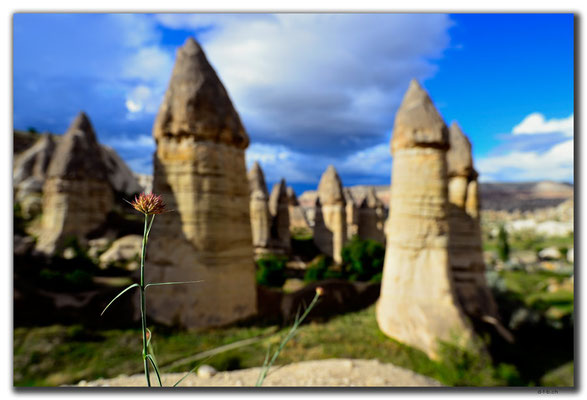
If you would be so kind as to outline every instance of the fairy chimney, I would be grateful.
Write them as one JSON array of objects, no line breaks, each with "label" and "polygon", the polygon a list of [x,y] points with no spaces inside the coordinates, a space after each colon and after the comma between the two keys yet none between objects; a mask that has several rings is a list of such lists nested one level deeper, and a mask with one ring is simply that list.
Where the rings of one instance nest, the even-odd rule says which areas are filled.
[{"label": "fairy chimney", "polygon": [[314,229],[314,240],[318,248],[325,254],[332,257],[335,263],[342,263],[341,251],[347,239],[346,212],[345,210],[346,206],[345,199],[340,178],[334,166],[330,165],[322,176],[318,188],[318,197],[320,201],[321,213],[323,218],[324,224],[321,226],[316,225]]},{"label": "fairy chimney", "polygon": [[263,172],[258,162],[255,162],[248,173],[248,177],[250,193],[250,214],[252,234],[253,246],[256,249],[266,249],[269,245],[270,238],[271,218],[268,203],[269,198]]},{"label": "fairy chimney", "polygon": [[159,287],[149,295],[148,315],[159,323],[189,327],[221,326],[256,314],[256,292],[250,214],[249,187],[245,163],[245,150],[249,144],[248,136],[226,90],[208,61],[200,45],[192,38],[188,38],[185,44],[179,48],[169,85],[155,121],[153,133],[157,146],[154,156],[154,171],[153,192],[161,195],[172,211],[157,218],[153,227],[149,244],[147,274],[148,281],[156,282],[202,280],[202,283]]},{"label": "fairy chimney", "polygon": [[450,236],[449,245],[451,266],[457,294],[462,307],[471,318],[482,320],[488,316],[496,320],[498,319],[497,307],[485,279],[485,268],[482,249],[481,230],[476,210],[474,217],[468,214],[467,206],[471,207],[472,202],[478,203],[476,190],[477,184],[477,174],[474,169],[470,142],[457,123],[453,122],[450,127],[449,132],[450,149],[447,153],[447,158]]},{"label": "fairy chimney", "polygon": [[113,192],[108,179],[106,167],[101,156],[101,149],[98,143],[91,122],[85,113],[80,112],[74,120],[60,141],[49,164],[43,189],[43,208],[42,227],[43,233],[40,238],[36,249],[43,253],[52,254],[59,250],[65,238],[74,237],[81,242],[85,242],[87,234],[105,222],[107,214],[113,208]]},{"label": "fairy chimney", "polygon": [[310,233],[310,227],[303,209],[300,205],[295,192],[293,188],[289,186],[287,189],[288,204],[289,214],[289,219],[290,229],[296,229],[305,231]]},{"label": "fairy chimney", "polygon": [[391,144],[393,159],[392,178],[393,188],[390,199],[390,215],[387,230],[386,251],[380,297],[377,304],[376,313],[380,329],[389,336],[422,350],[432,357],[438,356],[438,340],[465,343],[472,335],[471,328],[459,304],[452,281],[449,245],[448,203],[446,153],[449,147],[448,129],[427,93],[413,80],[396,115]]},{"label": "fairy chimney", "polygon": [[376,194],[375,190],[371,187],[360,205],[358,212],[358,234],[361,239],[369,239],[377,241],[381,243],[385,243],[384,225],[386,217],[383,204]]},{"label": "fairy chimney", "polygon": [[358,229],[359,213],[358,208],[353,195],[349,188],[343,188],[343,192],[345,197],[346,206],[345,208],[347,228],[347,239],[351,239],[353,236],[358,235]]},{"label": "fairy chimney", "polygon": [[290,230],[289,207],[289,203],[286,184],[284,179],[281,179],[281,181],[273,186],[270,198],[269,207],[272,218],[270,236],[271,234],[271,247],[277,252],[282,252],[287,253],[290,249]]}]

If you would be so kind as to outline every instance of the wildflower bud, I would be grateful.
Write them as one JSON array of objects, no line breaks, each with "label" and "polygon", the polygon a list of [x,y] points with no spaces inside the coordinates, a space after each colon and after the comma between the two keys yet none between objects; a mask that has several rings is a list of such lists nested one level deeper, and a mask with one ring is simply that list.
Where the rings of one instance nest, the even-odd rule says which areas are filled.
[{"label": "wildflower bud", "polygon": [[324,293],[324,289],[321,287],[317,287],[315,290],[317,295],[320,296],[322,296]]},{"label": "wildflower bud", "polygon": [[130,204],[138,211],[146,215],[160,214],[166,212],[166,206],[163,201],[161,196],[150,193],[147,194],[143,192],[139,196],[135,196],[134,201]]}]

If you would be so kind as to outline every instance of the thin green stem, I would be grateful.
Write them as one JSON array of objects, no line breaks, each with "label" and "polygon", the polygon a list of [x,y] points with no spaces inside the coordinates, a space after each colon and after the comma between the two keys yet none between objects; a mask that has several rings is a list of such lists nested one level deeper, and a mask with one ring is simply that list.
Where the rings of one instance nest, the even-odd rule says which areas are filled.
[{"label": "thin green stem", "polygon": [[143,236],[141,257],[140,270],[140,307],[142,328],[143,344],[142,356],[143,358],[145,373],[145,377],[147,382],[147,386],[151,387],[149,372],[149,368],[147,356],[148,352],[147,347],[148,343],[147,338],[146,315],[146,302],[145,295],[144,272],[144,267],[146,252],[146,248],[148,236],[148,215],[145,214],[144,234]]},{"label": "thin green stem", "polygon": [[261,386],[268,372],[279,355],[282,350],[290,339],[294,336],[299,326],[313,308],[317,302],[321,294],[316,293],[312,301],[300,318],[296,317],[296,318],[292,327],[286,336],[282,341],[269,362],[270,363],[266,363],[267,356],[255,386]]}]

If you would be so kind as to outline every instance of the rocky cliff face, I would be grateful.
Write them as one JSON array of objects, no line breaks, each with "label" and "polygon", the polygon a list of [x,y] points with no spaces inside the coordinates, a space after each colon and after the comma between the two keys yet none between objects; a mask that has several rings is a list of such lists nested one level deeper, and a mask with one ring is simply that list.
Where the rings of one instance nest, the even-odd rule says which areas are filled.
[{"label": "rocky cliff face", "polygon": [[249,203],[249,186],[246,172],[244,152],[249,143],[249,139],[226,91],[197,42],[191,38],[179,49],[169,85],[155,122],[153,132],[157,145],[154,161],[154,192],[162,195],[172,212],[157,218],[152,231],[148,256],[147,277],[150,282],[204,280],[200,284],[158,288],[149,295],[148,315],[160,323],[194,327],[216,326],[226,324],[250,316],[256,312],[256,296]]},{"label": "rocky cliff face", "polygon": [[105,221],[106,215],[112,208],[113,202],[113,192],[107,176],[107,168],[101,156],[101,149],[98,143],[91,123],[86,115],[82,112],[75,119],[56,148],[48,168],[45,182],[43,188],[43,212],[42,227],[43,233],[39,239],[37,250],[50,255],[57,250],[65,238],[72,236],[83,242],[86,235]]},{"label": "rocky cliff face", "polygon": [[448,129],[428,95],[416,81],[412,81],[396,115],[391,145],[393,157],[392,179],[394,188],[391,194],[389,222],[387,226],[387,240],[380,299],[377,305],[377,321],[382,331],[391,337],[420,349],[433,357],[437,356],[438,340],[453,341],[465,341],[472,336],[472,332],[457,299],[452,278],[449,248],[448,202],[446,152],[449,147]]},{"label": "rocky cliff face", "polygon": [[314,240],[319,249],[324,253],[332,257],[336,263],[342,263],[341,251],[347,239],[347,233],[346,204],[341,181],[335,168],[331,165],[327,169],[322,176],[318,188],[318,196],[321,209],[320,210],[323,220],[323,224],[319,224],[315,221],[314,232]]}]

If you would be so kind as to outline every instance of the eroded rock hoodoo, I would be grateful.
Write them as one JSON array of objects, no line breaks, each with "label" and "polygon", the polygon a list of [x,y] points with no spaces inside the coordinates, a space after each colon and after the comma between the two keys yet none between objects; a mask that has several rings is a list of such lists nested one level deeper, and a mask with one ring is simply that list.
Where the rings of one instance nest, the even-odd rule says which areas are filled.
[{"label": "eroded rock hoodoo", "polygon": [[49,164],[43,188],[43,202],[42,233],[39,238],[37,250],[46,254],[52,254],[57,251],[67,237],[74,237],[84,243],[87,234],[101,225],[105,220],[108,212],[113,208],[113,190],[108,180],[107,169],[101,156],[101,149],[90,121],[86,114],[81,112],[74,120],[60,141]]},{"label": "eroded rock hoodoo", "polygon": [[340,178],[334,166],[330,165],[322,176],[318,188],[318,194],[320,210],[315,213],[321,212],[323,223],[316,222],[314,228],[314,240],[318,248],[325,254],[331,256],[336,263],[342,263],[341,251],[347,239],[347,231],[346,206],[345,199]]},{"label": "eroded rock hoodoo", "polygon": [[153,192],[162,195],[172,212],[158,217],[151,234],[147,262],[147,280],[153,282],[204,280],[200,284],[155,287],[149,295],[148,315],[158,322],[189,327],[219,326],[250,316],[256,312],[256,295],[249,202],[249,191],[244,152],[249,143],[249,138],[226,91],[199,45],[192,37],[179,50],[169,85],[155,122],[153,134],[158,147],[154,156],[154,173]]},{"label": "eroded rock hoodoo", "polygon": [[448,129],[428,95],[416,81],[412,81],[396,116],[391,144],[393,159],[392,179],[393,189],[390,200],[391,213],[387,227],[387,241],[381,292],[376,311],[378,324],[382,331],[389,336],[420,349],[433,357],[437,355],[438,340],[451,341],[465,341],[472,336],[472,331],[456,297],[451,271],[449,244],[448,198],[446,154],[449,147]]}]

